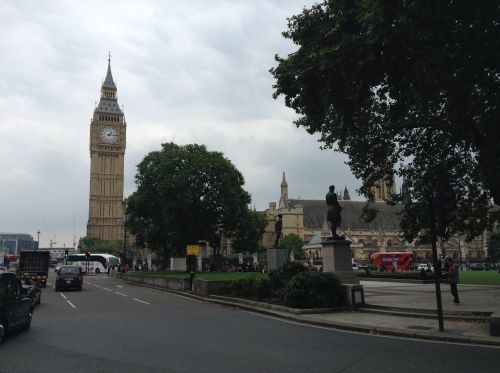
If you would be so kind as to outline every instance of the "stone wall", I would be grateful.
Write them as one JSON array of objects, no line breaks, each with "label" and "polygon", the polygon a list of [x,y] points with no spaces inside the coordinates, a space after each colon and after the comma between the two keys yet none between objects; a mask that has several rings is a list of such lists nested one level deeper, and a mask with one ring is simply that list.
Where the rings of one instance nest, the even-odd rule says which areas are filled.
[{"label": "stone wall", "polygon": [[194,278],[192,288],[193,293],[201,296],[206,297],[210,295],[219,295],[226,294],[226,288],[230,281],[209,281],[204,279],[200,279]]},{"label": "stone wall", "polygon": [[121,278],[126,281],[133,283],[139,284],[143,284],[173,290],[183,291],[190,290],[190,283],[189,278],[162,277],[156,276],[138,276],[133,274],[125,273],[121,274]]}]

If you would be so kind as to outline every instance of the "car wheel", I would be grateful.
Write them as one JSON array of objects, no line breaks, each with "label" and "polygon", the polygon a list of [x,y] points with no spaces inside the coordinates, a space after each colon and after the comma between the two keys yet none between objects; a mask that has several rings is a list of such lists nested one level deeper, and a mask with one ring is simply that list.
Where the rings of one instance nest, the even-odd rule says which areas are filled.
[{"label": "car wheel", "polygon": [[96,268],[95,271],[96,274],[99,274],[100,273],[100,269],[98,268]]},{"label": "car wheel", "polygon": [[80,291],[82,291],[82,286],[81,286],[77,289]]},{"label": "car wheel", "polygon": [[41,293],[39,294],[38,295],[36,303],[38,306],[41,302]]},{"label": "car wheel", "polygon": [[23,330],[27,330],[30,329],[31,324],[32,316],[33,311],[31,309],[28,314],[28,318],[23,328]]}]

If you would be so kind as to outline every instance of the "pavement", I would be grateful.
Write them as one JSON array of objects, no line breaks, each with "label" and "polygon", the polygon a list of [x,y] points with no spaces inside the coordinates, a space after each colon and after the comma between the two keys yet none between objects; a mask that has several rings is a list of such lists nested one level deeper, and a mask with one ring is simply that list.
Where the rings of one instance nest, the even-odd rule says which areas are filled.
[{"label": "pavement", "polygon": [[223,297],[211,297],[222,303],[300,322],[337,329],[409,338],[494,346],[500,347],[500,337],[490,336],[489,317],[491,313],[500,311],[500,286],[470,285],[458,285],[460,304],[454,304],[448,284],[441,284],[441,288],[444,330],[440,332],[437,311],[435,284],[385,282],[371,281],[360,281],[363,286],[366,306],[350,309],[317,313],[318,311],[296,314],[282,306],[271,309],[262,303]]},{"label": "pavement", "polygon": [[407,338],[482,345],[500,347],[500,337],[490,336],[489,317],[492,313],[500,311],[500,286],[478,285],[457,285],[461,304],[454,304],[448,284],[441,284],[441,289],[444,331],[439,330],[435,284],[370,281],[360,281],[364,289],[365,307],[323,310],[299,310],[243,299],[212,295],[207,298],[201,297],[188,292],[169,291],[201,300],[252,311],[297,322],[335,329],[367,333],[373,335],[385,335]]}]

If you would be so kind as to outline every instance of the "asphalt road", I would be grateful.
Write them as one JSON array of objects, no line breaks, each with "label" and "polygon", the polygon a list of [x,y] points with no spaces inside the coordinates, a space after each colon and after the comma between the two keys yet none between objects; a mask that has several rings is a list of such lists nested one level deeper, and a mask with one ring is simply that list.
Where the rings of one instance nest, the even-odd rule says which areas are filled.
[{"label": "asphalt road", "polygon": [[500,349],[496,348],[409,340],[342,332],[292,323],[252,313],[198,301],[153,289],[130,285],[101,275],[86,278],[83,291],[55,292],[51,285],[42,290],[42,304],[35,309],[31,330],[10,335],[0,346],[0,373],[21,372],[219,372],[409,372],[414,371],[437,372],[500,372]]}]

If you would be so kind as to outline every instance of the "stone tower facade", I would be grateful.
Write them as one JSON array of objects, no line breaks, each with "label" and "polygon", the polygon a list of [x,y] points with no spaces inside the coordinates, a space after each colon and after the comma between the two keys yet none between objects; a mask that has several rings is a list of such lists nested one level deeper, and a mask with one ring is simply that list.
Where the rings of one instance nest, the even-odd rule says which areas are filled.
[{"label": "stone tower facade", "polygon": [[112,76],[110,64],[110,58],[108,58],[108,67],[106,77],[102,85],[100,101],[94,111],[90,126],[90,182],[89,205],[89,215],[87,227],[87,237],[99,238],[105,240],[114,241],[123,240],[124,224],[123,201],[124,179],[124,157],[126,145],[126,124],[124,115],[117,102],[117,89]]},{"label": "stone tower facade", "polygon": [[376,182],[372,188],[372,192],[374,193],[374,197],[375,201],[382,201],[389,200],[391,196],[396,194],[396,185],[395,176],[393,175],[389,178],[382,178]]},{"label": "stone tower facade", "polygon": [[281,192],[279,204],[279,208],[281,209],[287,207],[288,201],[288,185],[285,176],[285,172],[283,172],[283,176],[281,184]]}]

